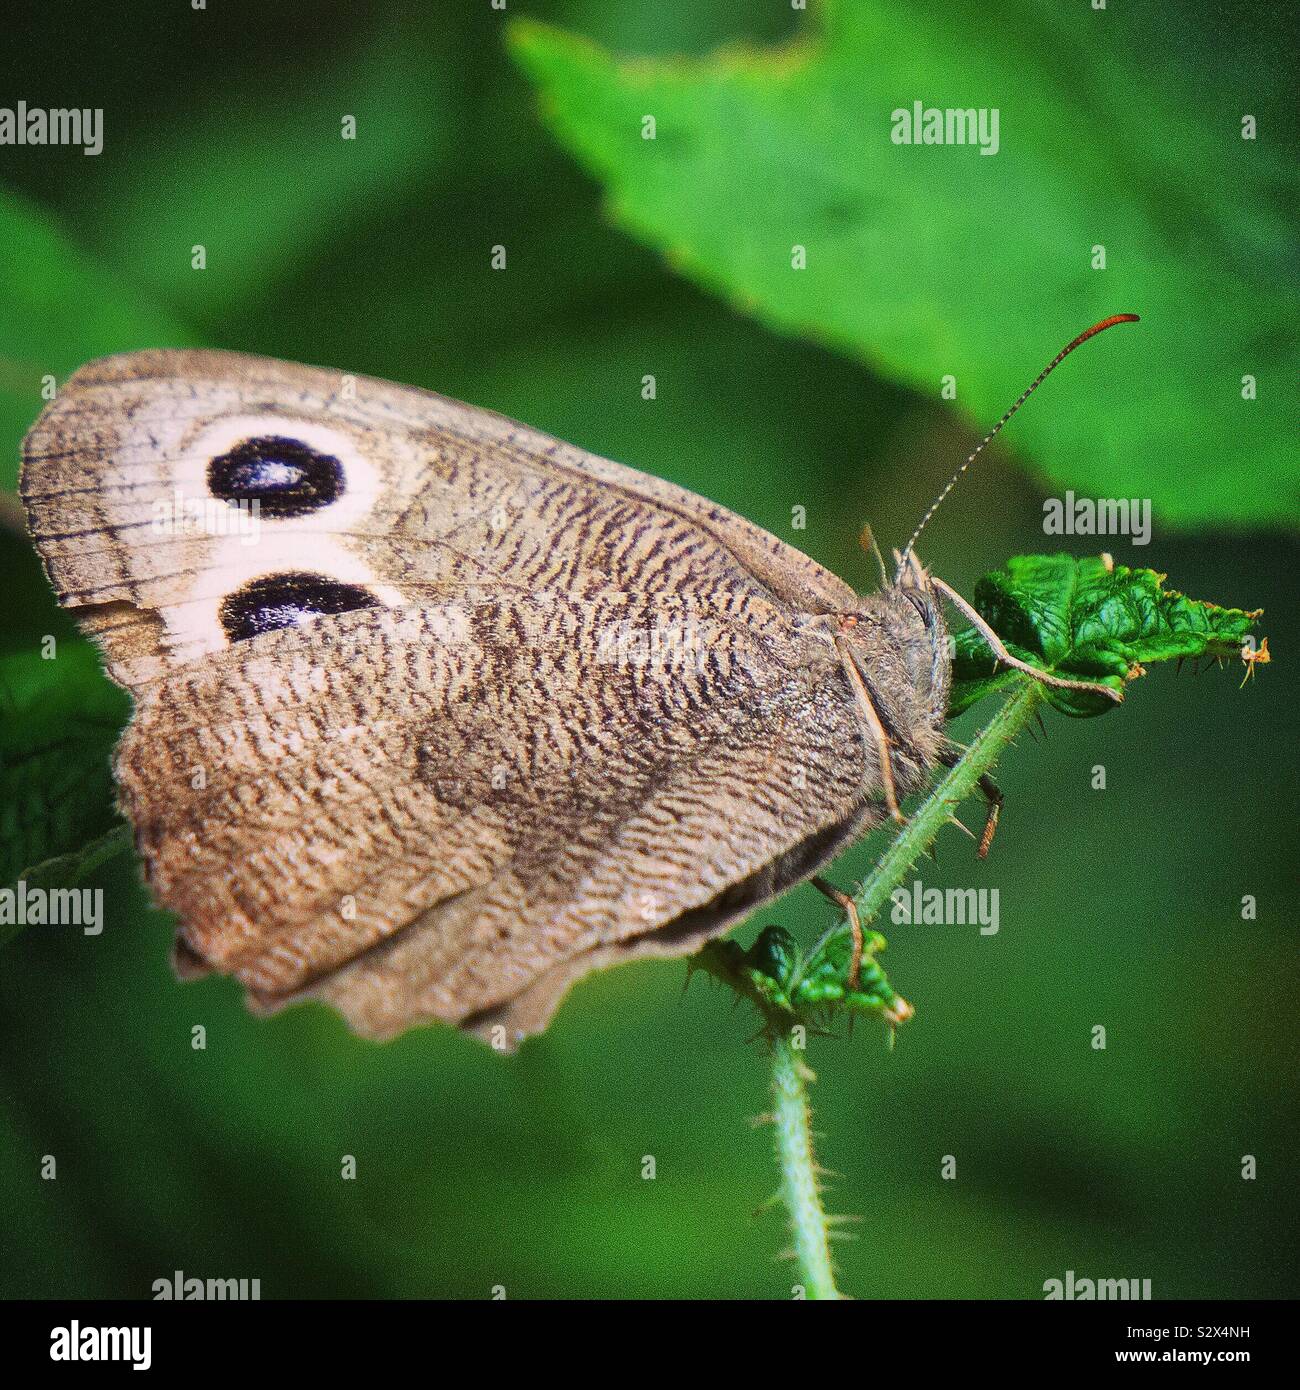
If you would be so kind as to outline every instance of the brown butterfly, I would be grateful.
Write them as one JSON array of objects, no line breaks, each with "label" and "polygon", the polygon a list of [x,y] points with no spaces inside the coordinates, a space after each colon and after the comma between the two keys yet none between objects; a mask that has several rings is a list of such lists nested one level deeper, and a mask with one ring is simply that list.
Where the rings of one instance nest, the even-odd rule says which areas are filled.
[{"label": "brown butterfly", "polygon": [[[639,956],[690,953],[881,822],[945,760],[949,654],[941,595],[971,609],[916,561],[913,537],[881,591],[864,597],[794,548],[704,498],[480,410],[415,388],[222,351],[147,351],[95,361],[74,374],[25,438],[21,489],[31,531],[60,599],[101,646],[110,676],[131,690],[136,709],[115,756],[121,799],[156,899],[179,916],[174,961],[183,977],[214,970],[237,976],[261,1011],[309,996],[333,1003],[360,1034],[383,1038],[430,1019],[451,1020],[507,1048],[546,1025],[570,983],[588,971]],[[988,438],[1071,349],[1124,315],[1091,328],[1051,362]],[[1020,666],[984,626],[998,657]]]}]

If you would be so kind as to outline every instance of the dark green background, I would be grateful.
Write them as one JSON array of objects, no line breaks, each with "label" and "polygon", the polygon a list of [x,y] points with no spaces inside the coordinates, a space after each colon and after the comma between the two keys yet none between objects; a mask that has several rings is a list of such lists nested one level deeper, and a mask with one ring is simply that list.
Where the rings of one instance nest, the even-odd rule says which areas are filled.
[{"label": "dark green background", "polygon": [[[192,340],[408,380],[495,409],[716,498],[809,551],[864,589],[873,577],[854,540],[864,519],[898,545],[971,440],[966,422],[824,349],[771,333],[689,285],[603,218],[600,191],[550,139],[486,0],[441,5],[421,19],[339,3],[283,8],[216,0],[211,9],[47,3],[6,17],[0,102],[105,107],[105,153],[0,148],[0,187],[18,196],[0,256],[0,382],[14,416],[3,443],[12,458],[46,370],[64,376],[87,353]],[[833,1209],[864,1218],[839,1252],[843,1288],[860,1296],[1040,1297],[1048,1277],[1150,1278],[1159,1297],[1293,1295],[1296,1199],[1293,678],[1296,549],[1279,532],[1169,533],[1158,517],[1150,547],[1107,541],[1121,562],[1152,565],[1195,596],[1264,608],[1276,661],[1243,691],[1238,670],[1149,674],[1120,712],[1086,723],[1050,717],[1048,741],[1015,748],[999,774],[1010,802],[988,863],[954,830],[920,872],[927,886],[999,887],[1002,931],[886,925],[890,976],[918,1010],[891,1053],[875,1028],[814,1044],[816,1116]],[[780,1213],[753,1214],[775,1186],[769,1134],[748,1122],[765,1108],[766,1063],[745,1013],[675,963],[634,966],[581,984],[546,1035],[509,1059],[439,1027],[373,1046],[316,1006],[256,1022],[229,981],[177,985],[167,965],[169,930],[124,858],[102,874],[109,925],[98,939],[30,928],[0,953],[0,1287],[6,1295],[140,1295],[169,1274],[260,1277],[264,1296],[575,1296],[789,1296]],[[510,3],[510,12],[546,17],[626,53],[703,55],[723,41],[780,41],[799,21],[783,3]],[[1042,549],[1041,494],[1016,467],[1014,425],[1008,447],[966,480],[928,533],[925,559],[964,591],[1009,554]],[[26,652],[43,632],[67,634],[20,529],[0,526],[1,653]],[[1108,372],[1103,338],[1033,401],[1092,399],[1103,430],[1107,402],[1142,394],[1142,379]],[[1078,324],[1047,313],[988,323],[988,353],[1013,354],[1026,380]],[[1235,52],[1233,25],[1219,16],[1213,50],[1171,20],[1170,62],[1186,62],[1189,109]],[[5,285],[45,235],[78,249],[82,275]],[[802,888],[740,930],[779,920],[808,941],[829,919],[817,894]],[[1140,497],[1144,438],[1128,426],[1110,442]],[[340,156],[339,113],[360,118],[359,172]],[[843,885],[866,871],[878,846],[864,844],[833,870]],[[1188,458],[1185,463],[1249,476],[1250,457]],[[189,271],[191,243],[208,244],[209,270]],[[509,247],[509,271],[488,269],[496,242]],[[340,1181],[341,1155],[356,1155],[358,1180]],[[57,1182],[38,1177],[43,1154],[58,1157]],[[1258,897],[1258,921],[1239,919],[1245,893]],[[792,505],[807,507],[808,530],[790,531]],[[644,373],[657,376],[658,400],[640,399]],[[1241,1180],[1242,1155],[1258,1157],[1258,1179]],[[209,1048],[192,1052],[189,1029],[202,1023]]]}]

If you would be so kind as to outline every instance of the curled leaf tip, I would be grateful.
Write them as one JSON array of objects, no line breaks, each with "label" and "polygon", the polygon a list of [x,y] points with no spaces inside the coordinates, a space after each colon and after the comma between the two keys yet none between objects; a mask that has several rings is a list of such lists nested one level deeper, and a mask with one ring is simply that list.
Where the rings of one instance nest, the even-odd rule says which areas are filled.
[{"label": "curled leaf tip", "polygon": [[757,1007],[771,1032],[799,1024],[817,1030],[838,1012],[876,1015],[894,1027],[913,1016],[913,1007],[894,991],[876,957],[886,944],[883,935],[870,931],[864,934],[864,947],[856,982],[852,979],[853,955],[849,932],[828,932],[809,954],[804,954],[791,934],[780,926],[767,926],[747,950],[734,941],[710,941],[689,963],[690,971],[700,969],[720,980]]},{"label": "curled leaf tip", "polygon": [[911,1019],[915,1014],[915,1009],[908,1001],[900,996],[896,996],[893,1007],[885,1010],[883,1015],[887,1021],[896,1026]]},{"label": "curled leaf tip", "polygon": [[1240,655],[1242,661],[1246,669],[1241,683],[1242,687],[1253,677],[1257,666],[1271,663],[1272,658],[1268,645],[1268,638],[1264,636],[1256,649],[1249,640],[1243,643]]}]

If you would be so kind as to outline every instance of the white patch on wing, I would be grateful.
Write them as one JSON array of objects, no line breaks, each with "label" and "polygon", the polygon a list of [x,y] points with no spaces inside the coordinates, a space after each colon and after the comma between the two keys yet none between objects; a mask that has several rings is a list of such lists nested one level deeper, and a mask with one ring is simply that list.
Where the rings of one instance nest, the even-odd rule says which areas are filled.
[{"label": "white patch on wing", "polygon": [[159,610],[166,628],[163,643],[175,661],[186,662],[229,645],[219,617],[221,601],[253,580],[289,571],[301,571],[361,586],[386,606],[401,607],[408,601],[399,589],[382,582],[344,538],[372,510],[381,495],[383,481],[379,468],[360,451],[350,431],[305,418],[267,413],[224,415],[199,428],[176,452],[171,481],[179,502],[212,501],[207,478],[208,463],[251,437],[278,436],[297,440],[318,452],[338,458],[344,473],[343,491],[334,502],[296,517],[257,517],[254,532],[233,522],[230,531],[209,537],[207,569],[221,574],[220,594],[191,597],[197,578],[187,591]]}]

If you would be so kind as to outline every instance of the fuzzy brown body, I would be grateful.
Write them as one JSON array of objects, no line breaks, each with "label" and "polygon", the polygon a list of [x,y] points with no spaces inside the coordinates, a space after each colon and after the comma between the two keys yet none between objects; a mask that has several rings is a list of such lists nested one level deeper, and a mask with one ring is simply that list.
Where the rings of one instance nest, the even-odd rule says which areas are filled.
[{"label": "fuzzy brown body", "polygon": [[[430,1018],[491,1030],[509,1044],[544,1026],[570,983],[589,970],[642,954],[684,954],[800,879],[885,816],[880,747],[844,661],[850,656],[883,726],[899,796],[922,785],[942,745],[948,674],[944,620],[919,566],[906,583],[864,598],[798,551],[705,499],[485,412],[412,388],[224,352],[145,352],[92,363],[76,374],[27,435],[21,486],[32,532],[58,594],[102,645],[110,674],[133,691],[136,711],[116,754],[120,791],[156,899],[179,915],[177,962],[186,972],[211,968],[239,977],[259,1008],[311,995],[334,1003],[360,1033],[383,1037]],[[158,524],[203,497],[230,508],[232,477],[268,505],[256,541]]]}]

